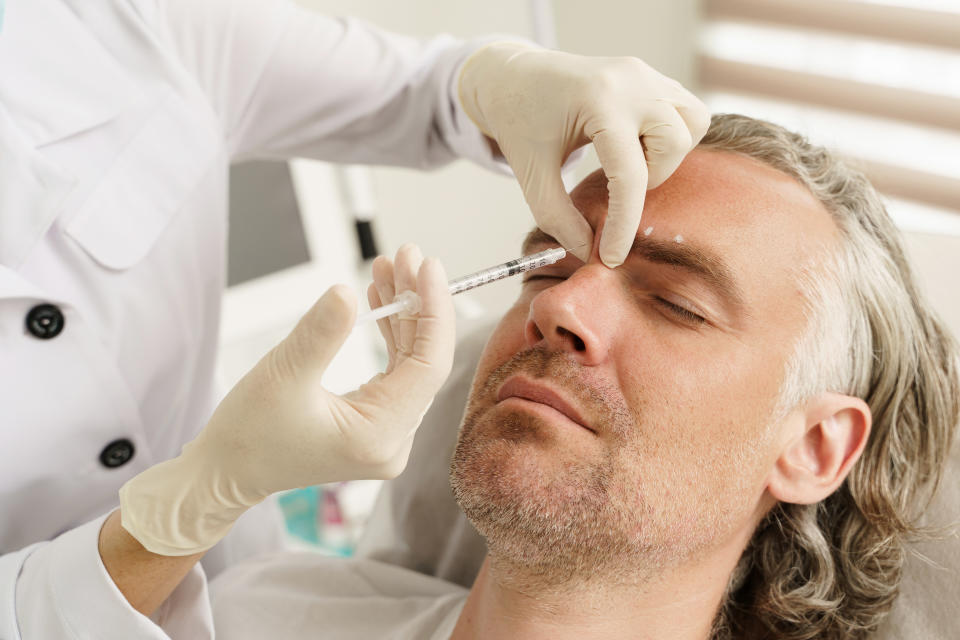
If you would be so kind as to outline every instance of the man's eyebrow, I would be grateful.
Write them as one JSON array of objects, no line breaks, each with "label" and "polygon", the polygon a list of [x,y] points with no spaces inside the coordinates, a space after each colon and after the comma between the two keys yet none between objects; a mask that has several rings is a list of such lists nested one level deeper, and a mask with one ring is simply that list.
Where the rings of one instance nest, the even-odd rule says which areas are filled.
[{"label": "man's eyebrow", "polygon": [[[630,254],[650,262],[681,268],[698,276],[736,306],[743,306],[743,295],[725,261],[709,250],[695,245],[672,241],[665,241],[643,236],[637,236],[630,250]],[[534,228],[525,238],[522,251],[524,255],[530,254],[535,246],[548,244],[560,244],[557,240],[538,228]]]},{"label": "man's eyebrow", "polygon": [[541,245],[546,244],[559,245],[559,242],[555,238],[538,228],[535,228],[527,234],[522,246],[522,255],[527,255],[532,252],[532,248]]},{"label": "man's eyebrow", "polygon": [[743,295],[726,262],[713,252],[703,247],[674,240],[665,241],[647,237],[637,236],[630,250],[630,254],[654,263],[677,267],[695,274],[735,305],[743,306]]},{"label": "man's eyebrow", "polygon": [[[692,244],[670,241],[665,241],[643,236],[638,236],[631,247],[630,254],[650,262],[680,268],[690,272],[701,278],[736,306],[743,306],[743,295],[728,266],[721,258],[709,250]],[[526,255],[539,245],[554,245],[559,244],[557,240],[537,227],[527,234],[521,252]]]}]

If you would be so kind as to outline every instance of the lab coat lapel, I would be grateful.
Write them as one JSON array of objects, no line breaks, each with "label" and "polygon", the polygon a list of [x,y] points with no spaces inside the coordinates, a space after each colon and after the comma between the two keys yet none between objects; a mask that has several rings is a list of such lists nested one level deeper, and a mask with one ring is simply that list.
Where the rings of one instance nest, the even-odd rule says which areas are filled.
[{"label": "lab coat lapel", "polygon": [[57,305],[63,308],[69,307],[70,303],[65,299],[59,296],[53,295],[48,291],[41,288],[27,280],[14,270],[0,264],[0,299],[31,299]]}]

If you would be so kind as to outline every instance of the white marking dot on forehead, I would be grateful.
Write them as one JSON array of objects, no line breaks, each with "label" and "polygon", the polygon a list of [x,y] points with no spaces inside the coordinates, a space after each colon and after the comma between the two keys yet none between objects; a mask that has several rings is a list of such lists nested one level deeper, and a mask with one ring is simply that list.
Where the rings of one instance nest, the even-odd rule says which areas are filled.
[{"label": "white marking dot on forehead", "polygon": [[678,243],[682,243],[683,242],[683,238],[682,235],[679,234],[675,236],[674,240]]},{"label": "white marking dot on forehead", "polygon": [[653,229],[653,226],[649,226],[651,227],[647,227],[644,231],[644,235],[646,236],[648,236],[652,233]]}]

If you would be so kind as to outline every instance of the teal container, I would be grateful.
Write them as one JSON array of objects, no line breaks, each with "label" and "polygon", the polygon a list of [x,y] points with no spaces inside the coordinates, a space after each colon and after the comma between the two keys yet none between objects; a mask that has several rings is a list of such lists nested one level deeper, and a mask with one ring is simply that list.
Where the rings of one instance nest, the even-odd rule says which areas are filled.
[{"label": "teal container", "polygon": [[278,500],[284,518],[287,531],[292,536],[315,547],[324,554],[346,557],[353,555],[356,541],[352,528],[344,519],[338,490],[339,484],[326,486],[315,486],[294,490],[281,495]]}]

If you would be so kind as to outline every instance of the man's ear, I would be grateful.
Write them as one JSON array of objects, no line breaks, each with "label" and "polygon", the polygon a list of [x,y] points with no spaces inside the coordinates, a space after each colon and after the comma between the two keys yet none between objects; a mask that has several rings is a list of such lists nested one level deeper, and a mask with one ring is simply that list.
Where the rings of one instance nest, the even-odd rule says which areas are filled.
[{"label": "man's ear", "polygon": [[787,441],[770,474],[767,489],[777,501],[799,504],[814,504],[826,498],[838,488],[862,453],[868,439],[872,420],[869,406],[860,398],[834,393],[822,393],[786,419]]}]

